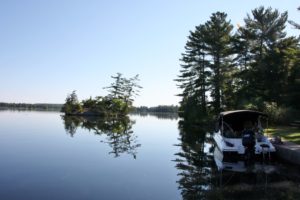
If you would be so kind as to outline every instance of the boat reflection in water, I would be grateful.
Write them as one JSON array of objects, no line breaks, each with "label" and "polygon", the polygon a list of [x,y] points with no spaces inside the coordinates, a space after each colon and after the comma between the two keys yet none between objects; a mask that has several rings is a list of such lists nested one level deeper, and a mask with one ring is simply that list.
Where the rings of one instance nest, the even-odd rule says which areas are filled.
[{"label": "boat reflection in water", "polygon": [[250,163],[239,160],[224,160],[220,151],[214,147],[214,143],[209,129],[205,128],[205,126],[195,127],[189,125],[185,126],[184,123],[179,123],[180,141],[178,145],[182,148],[176,155],[175,163],[178,170],[178,187],[181,192],[182,198],[186,200],[199,199],[299,199],[300,193],[300,169],[296,167],[281,163],[256,162]]},{"label": "boat reflection in water", "polygon": [[137,137],[132,130],[132,127],[135,122],[127,116],[120,118],[104,118],[89,116],[88,117],[82,116],[62,116],[63,121],[66,132],[73,138],[78,127],[88,130],[90,132],[100,136],[106,136],[104,141],[102,140],[100,141],[108,144],[112,149],[112,151],[108,153],[115,155],[113,156],[118,157],[122,154],[125,153],[132,155],[135,159],[137,154],[137,149],[142,145],[137,142]]},{"label": "boat reflection in water", "polygon": [[241,172],[263,172],[268,174],[271,173],[276,172],[277,168],[276,169],[276,165],[263,162],[250,162],[250,163],[244,160],[238,160],[230,159],[224,160],[222,152],[216,147],[214,149],[214,160],[217,167],[219,171],[226,170],[226,171]]}]

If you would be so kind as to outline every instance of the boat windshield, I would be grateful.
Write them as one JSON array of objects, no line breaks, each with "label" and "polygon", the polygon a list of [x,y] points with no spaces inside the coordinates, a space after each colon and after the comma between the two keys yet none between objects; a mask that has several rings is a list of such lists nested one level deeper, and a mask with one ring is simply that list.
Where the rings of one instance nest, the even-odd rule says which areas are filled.
[{"label": "boat windshield", "polygon": [[231,138],[239,138],[242,136],[241,132],[243,131],[237,131],[233,130],[233,129],[230,125],[225,122],[223,124],[223,133],[224,137]]},{"label": "boat windshield", "polygon": [[245,130],[252,130],[256,135],[260,134],[261,135],[263,134],[263,130],[261,122],[262,119],[267,119],[265,115],[258,112],[250,111],[244,111],[224,112],[221,116],[220,114],[219,123],[220,127],[224,127],[222,129],[222,133],[224,137],[231,138],[241,138],[244,131]]},{"label": "boat windshield", "polygon": [[246,121],[242,123],[241,122],[242,126],[240,124],[238,125],[234,125],[223,122],[223,136],[227,138],[241,138],[243,134],[244,130],[252,130],[255,134],[257,136],[263,135],[263,129],[260,120],[257,121],[259,122]]}]

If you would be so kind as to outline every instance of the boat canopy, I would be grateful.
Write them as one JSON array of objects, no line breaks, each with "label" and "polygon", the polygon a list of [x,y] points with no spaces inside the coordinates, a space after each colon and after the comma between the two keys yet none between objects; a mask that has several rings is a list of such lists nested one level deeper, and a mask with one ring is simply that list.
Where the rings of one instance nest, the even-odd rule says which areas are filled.
[{"label": "boat canopy", "polygon": [[262,116],[267,117],[268,115],[261,112],[250,110],[235,110],[231,111],[227,111],[223,112],[220,113],[220,117],[225,117],[227,118],[239,116],[245,116],[257,118],[258,116]]},{"label": "boat canopy", "polygon": [[253,124],[258,122],[261,117],[267,118],[269,116],[261,112],[249,110],[233,110],[235,111],[231,111],[221,112],[219,116],[219,123],[222,127],[223,122],[229,125],[233,130],[243,130],[245,122],[250,122]]}]

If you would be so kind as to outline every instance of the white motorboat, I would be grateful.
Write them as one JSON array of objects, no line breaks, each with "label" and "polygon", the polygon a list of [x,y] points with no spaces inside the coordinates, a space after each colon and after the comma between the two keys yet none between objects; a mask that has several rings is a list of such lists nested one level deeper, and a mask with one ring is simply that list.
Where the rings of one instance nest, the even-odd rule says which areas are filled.
[{"label": "white motorboat", "polygon": [[266,119],[267,122],[267,115],[263,113],[255,111],[249,110],[237,110],[231,111],[221,112],[219,116],[215,132],[213,138],[215,142],[217,147],[222,153],[224,157],[229,157],[241,156],[245,155],[246,149],[247,147],[243,145],[247,135],[246,133],[252,132],[253,134],[254,151],[255,155],[261,155],[265,157],[269,157],[276,151],[275,148],[269,140],[264,134],[264,130],[262,126],[262,120]]}]

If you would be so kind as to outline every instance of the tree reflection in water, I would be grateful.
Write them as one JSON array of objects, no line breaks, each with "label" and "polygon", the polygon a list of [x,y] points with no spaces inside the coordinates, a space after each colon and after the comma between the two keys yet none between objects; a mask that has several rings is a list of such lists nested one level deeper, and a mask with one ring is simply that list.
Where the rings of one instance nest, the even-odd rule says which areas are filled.
[{"label": "tree reflection in water", "polygon": [[144,117],[153,116],[159,119],[173,120],[177,120],[178,118],[178,114],[176,113],[160,112],[133,112],[135,113],[131,113],[131,115],[135,115],[137,116]]},{"label": "tree reflection in water", "polygon": [[180,120],[179,125],[180,139],[180,152],[176,153],[175,163],[178,170],[178,186],[181,192],[182,199],[186,200],[205,199],[299,199],[300,193],[299,189],[300,185],[300,171],[299,167],[292,166],[278,162],[270,163],[260,162],[256,162],[249,166],[245,165],[244,161],[222,161],[223,166],[230,166],[223,168],[218,168],[215,163],[216,157],[214,154],[214,148],[213,141],[208,129],[203,126],[195,127],[184,123]]},{"label": "tree reflection in water", "polygon": [[191,126],[186,124],[179,120],[179,125],[180,143],[181,151],[176,154],[177,158],[175,160],[176,164],[176,168],[180,171],[178,174],[179,178],[178,182],[182,197],[186,200],[195,199],[203,199],[206,195],[206,191],[210,190],[211,184],[210,185],[211,179],[213,160],[212,151],[209,144],[211,144],[210,137],[206,137],[206,128]]},{"label": "tree reflection in water", "polygon": [[114,155],[115,157],[119,157],[121,154],[126,153],[132,155],[135,160],[137,154],[137,150],[141,145],[137,141],[137,136],[132,132],[132,127],[135,122],[128,117],[116,118],[104,118],[94,117],[88,116],[90,117],[80,116],[62,116],[63,122],[66,131],[72,138],[76,132],[77,128],[80,127],[89,131],[89,132],[93,132],[97,135],[105,135],[107,140],[103,142],[106,143],[113,149],[109,153]]}]

